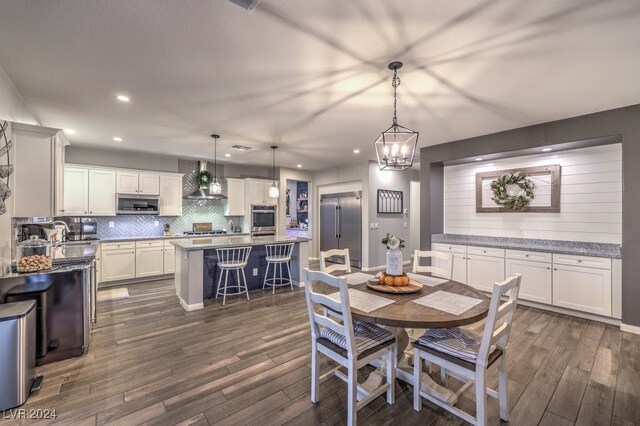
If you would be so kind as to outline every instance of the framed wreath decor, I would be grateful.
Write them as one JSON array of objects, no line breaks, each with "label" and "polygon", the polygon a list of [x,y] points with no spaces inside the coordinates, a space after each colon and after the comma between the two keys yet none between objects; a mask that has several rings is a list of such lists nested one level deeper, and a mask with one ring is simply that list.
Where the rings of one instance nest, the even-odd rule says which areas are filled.
[{"label": "framed wreath decor", "polygon": [[496,204],[502,207],[513,210],[520,210],[528,205],[531,199],[534,198],[534,183],[528,178],[526,174],[518,171],[514,173],[505,173],[490,183],[490,188],[493,195],[491,198]]},{"label": "framed wreath decor", "polygon": [[212,183],[213,177],[211,173],[209,171],[205,170],[201,170],[196,173],[196,181],[198,185],[200,188],[207,187]]}]

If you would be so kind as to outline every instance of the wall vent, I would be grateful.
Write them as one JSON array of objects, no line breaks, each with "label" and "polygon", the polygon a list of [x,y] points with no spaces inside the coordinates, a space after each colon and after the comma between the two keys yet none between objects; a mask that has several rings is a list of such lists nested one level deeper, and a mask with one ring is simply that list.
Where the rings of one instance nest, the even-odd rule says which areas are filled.
[{"label": "wall vent", "polygon": [[232,145],[232,147],[231,148],[242,151],[249,151],[253,148],[248,146],[239,145],[235,144],[237,145]]},{"label": "wall vent", "polygon": [[261,0],[226,0],[225,2],[234,6],[241,8],[249,13],[249,14],[253,12],[256,7]]}]

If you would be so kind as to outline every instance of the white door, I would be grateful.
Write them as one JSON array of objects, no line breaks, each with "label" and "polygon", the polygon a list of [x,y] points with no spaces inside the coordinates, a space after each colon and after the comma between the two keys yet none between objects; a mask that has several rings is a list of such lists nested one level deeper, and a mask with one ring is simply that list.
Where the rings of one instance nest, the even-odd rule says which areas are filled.
[{"label": "white door", "polygon": [[244,216],[245,214],[244,194],[245,190],[245,182],[241,179],[227,178],[227,191],[226,210],[225,215],[230,216]]},{"label": "white door", "polygon": [[265,187],[263,181],[257,180],[247,180],[247,196],[249,200],[248,204],[253,205],[261,205],[265,204]]},{"label": "white door", "polygon": [[135,266],[136,262],[135,249],[117,249],[115,250],[102,251],[101,255],[102,277],[102,281],[105,282],[135,278],[136,268]]},{"label": "white door", "polygon": [[89,170],[89,214],[93,216],[115,216],[116,212],[116,172],[111,170],[97,170]]},{"label": "white door", "polygon": [[116,174],[117,184],[116,186],[118,194],[138,194],[138,173],[132,172],[122,172],[118,171]]},{"label": "white door", "polygon": [[162,247],[150,247],[146,248],[136,248],[135,253],[135,277],[143,277],[161,275],[164,273],[164,251]]},{"label": "white door", "polygon": [[85,168],[65,167],[64,172],[64,215],[69,216],[78,216],[87,215],[89,210],[88,205],[89,171]]},{"label": "white door", "polygon": [[481,290],[491,292],[495,282],[502,282],[504,278],[505,262],[504,258],[472,255],[472,256],[467,255],[467,284]]},{"label": "white door", "polygon": [[519,293],[519,298],[536,302],[548,304],[552,304],[552,278],[551,263],[546,263],[536,262],[512,259],[506,259],[505,266],[506,276],[509,277],[517,273],[522,275],[521,283]]},{"label": "white door", "polygon": [[138,185],[139,194],[148,195],[160,195],[160,176],[156,174],[139,173],[138,176],[139,180]]},{"label": "white door", "polygon": [[164,248],[164,274],[168,274],[175,273],[175,246],[171,245],[172,246]]},{"label": "white door", "polygon": [[182,216],[182,176],[168,176],[162,175],[160,178],[160,188],[159,211],[159,216]]},{"label": "white door", "polygon": [[611,271],[602,269],[580,267],[560,265],[555,264],[553,272],[553,305],[606,316],[611,316],[612,309],[611,284]]}]

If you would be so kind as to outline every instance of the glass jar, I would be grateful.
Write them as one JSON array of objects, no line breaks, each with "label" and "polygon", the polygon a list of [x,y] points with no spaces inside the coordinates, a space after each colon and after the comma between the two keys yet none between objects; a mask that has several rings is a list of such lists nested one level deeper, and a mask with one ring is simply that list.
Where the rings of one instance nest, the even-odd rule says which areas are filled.
[{"label": "glass jar", "polygon": [[52,263],[52,258],[51,254],[52,250],[52,246],[51,242],[40,238],[34,235],[29,238],[29,239],[17,244],[16,247],[16,268],[19,273],[37,272],[38,271],[51,269]]}]

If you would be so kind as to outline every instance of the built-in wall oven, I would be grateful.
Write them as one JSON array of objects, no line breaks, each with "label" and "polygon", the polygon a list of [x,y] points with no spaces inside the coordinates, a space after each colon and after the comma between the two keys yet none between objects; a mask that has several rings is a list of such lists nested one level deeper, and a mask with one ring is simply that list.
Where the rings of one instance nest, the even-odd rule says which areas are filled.
[{"label": "built-in wall oven", "polygon": [[268,236],[276,234],[276,206],[266,205],[251,205],[251,236]]}]

